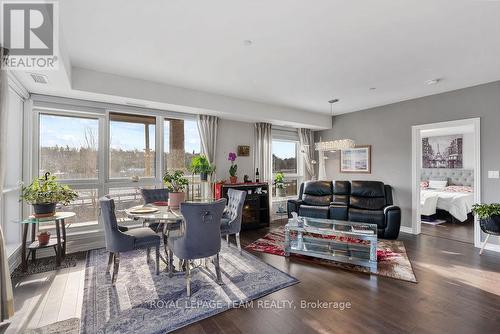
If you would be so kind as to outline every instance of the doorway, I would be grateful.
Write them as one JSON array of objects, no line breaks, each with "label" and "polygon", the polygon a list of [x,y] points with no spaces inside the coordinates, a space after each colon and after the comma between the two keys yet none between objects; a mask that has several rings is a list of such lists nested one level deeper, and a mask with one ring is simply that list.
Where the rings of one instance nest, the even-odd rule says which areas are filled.
[{"label": "doorway", "polygon": [[460,120],[412,126],[412,233],[417,234],[424,234],[474,244],[476,248],[480,246],[480,234],[479,225],[472,215],[472,205],[480,202],[480,118]]}]

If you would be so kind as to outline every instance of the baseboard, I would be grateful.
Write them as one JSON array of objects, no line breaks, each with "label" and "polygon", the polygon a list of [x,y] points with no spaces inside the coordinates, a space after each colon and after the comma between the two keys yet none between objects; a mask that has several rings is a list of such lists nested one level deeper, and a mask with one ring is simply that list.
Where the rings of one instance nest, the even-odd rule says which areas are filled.
[{"label": "baseboard", "polygon": [[10,255],[8,260],[9,264],[9,270],[11,274],[21,263],[21,256],[22,250],[21,245],[18,246],[14,252]]},{"label": "baseboard", "polygon": [[487,245],[486,243],[485,250],[495,251],[496,252],[500,252],[500,245],[498,244],[492,244],[488,243]]},{"label": "baseboard", "polygon": [[402,226],[400,226],[400,232],[406,233],[409,234],[414,234],[413,231],[412,227]]}]

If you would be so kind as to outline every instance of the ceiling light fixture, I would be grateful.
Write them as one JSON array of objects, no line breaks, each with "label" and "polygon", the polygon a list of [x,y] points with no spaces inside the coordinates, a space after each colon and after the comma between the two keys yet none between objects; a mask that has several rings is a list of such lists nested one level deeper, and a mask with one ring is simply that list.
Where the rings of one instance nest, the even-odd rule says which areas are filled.
[{"label": "ceiling light fixture", "polygon": [[425,83],[428,85],[434,85],[440,82],[441,81],[443,80],[440,78],[434,78],[436,79],[431,79],[426,81]]},{"label": "ceiling light fixture", "polygon": [[251,46],[253,43],[253,41],[251,40],[244,40],[243,43],[244,46]]},{"label": "ceiling light fixture", "polygon": [[[343,139],[328,141],[322,141],[321,137],[319,142],[315,143],[315,150],[322,152],[327,151],[334,152],[338,150],[346,149],[355,147],[355,142],[351,139]],[[333,99],[328,101],[330,104],[330,108],[332,120],[332,129],[333,127],[333,122],[334,118],[333,109],[333,103],[339,102],[339,99]]]},{"label": "ceiling light fixture", "polygon": [[369,90],[373,91],[377,89],[376,87],[370,87]]}]

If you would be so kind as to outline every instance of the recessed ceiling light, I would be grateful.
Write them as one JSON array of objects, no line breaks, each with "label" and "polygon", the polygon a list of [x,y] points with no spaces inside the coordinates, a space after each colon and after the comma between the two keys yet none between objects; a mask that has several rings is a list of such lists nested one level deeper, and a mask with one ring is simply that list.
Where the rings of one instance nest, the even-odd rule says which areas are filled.
[{"label": "recessed ceiling light", "polygon": [[371,91],[378,89],[375,87],[370,87],[369,90],[373,90]]},{"label": "recessed ceiling light", "polygon": [[431,79],[426,81],[425,83],[428,85],[434,85],[440,82],[441,81],[443,80],[440,78],[434,78],[436,79]]},{"label": "recessed ceiling light", "polygon": [[253,43],[253,41],[251,40],[244,40],[243,43],[244,46],[251,46]]},{"label": "recessed ceiling light", "polygon": [[340,101],[338,100],[340,99],[331,99],[333,100],[329,100],[328,103],[332,104]]}]

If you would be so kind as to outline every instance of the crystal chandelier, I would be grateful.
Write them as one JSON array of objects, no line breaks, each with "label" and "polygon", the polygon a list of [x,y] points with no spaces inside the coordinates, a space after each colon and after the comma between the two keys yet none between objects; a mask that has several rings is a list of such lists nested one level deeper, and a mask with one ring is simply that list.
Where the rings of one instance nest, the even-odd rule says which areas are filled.
[{"label": "crystal chandelier", "polygon": [[[328,141],[323,141],[322,142],[321,137],[319,142],[315,143],[315,150],[320,151],[334,151],[346,149],[353,148],[355,147],[355,143],[354,140],[350,139],[343,139]],[[333,127],[333,103],[335,103],[339,101],[338,99],[333,99],[329,101],[330,105],[332,121],[332,129]]]}]

